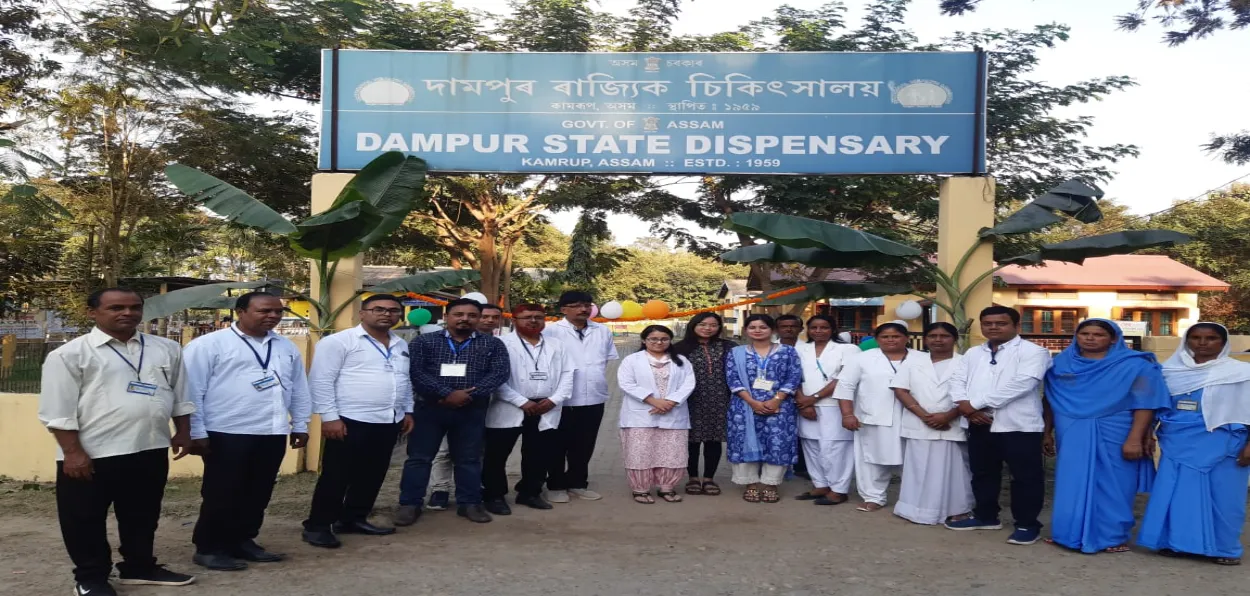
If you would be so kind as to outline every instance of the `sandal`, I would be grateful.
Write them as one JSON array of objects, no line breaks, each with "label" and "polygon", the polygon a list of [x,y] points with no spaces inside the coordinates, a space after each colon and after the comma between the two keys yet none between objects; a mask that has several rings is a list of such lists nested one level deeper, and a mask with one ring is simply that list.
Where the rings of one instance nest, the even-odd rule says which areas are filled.
[{"label": "sandal", "polygon": [[704,483],[702,488],[703,494],[711,496],[721,495],[721,488],[713,481],[709,480]]},{"label": "sandal", "polygon": [[884,508],[884,506],[876,503],[867,502],[855,508],[858,512],[875,512],[880,510]]},{"label": "sandal", "polygon": [[643,504],[654,504],[655,501],[648,492],[633,492],[633,498],[636,503]]},{"label": "sandal", "polygon": [[777,488],[772,486],[766,486],[761,492],[761,496],[760,501],[764,503],[776,503],[780,501],[780,497]]},{"label": "sandal", "polygon": [[1130,552],[1131,548],[1126,544],[1123,544],[1115,546],[1106,548],[1101,552],[1108,553],[1121,553]]},{"label": "sandal", "polygon": [[1237,566],[1241,565],[1241,558],[1215,557],[1210,560],[1217,565],[1226,566]]},{"label": "sandal", "polygon": [[658,491],[657,495],[665,501],[671,503],[675,503],[682,502],[683,498],[675,491]]},{"label": "sandal", "polygon": [[691,479],[685,486],[684,490],[687,494],[694,495],[704,494],[704,489],[702,484],[696,479]]},{"label": "sandal", "polygon": [[749,487],[743,491],[743,500],[750,503],[760,503],[760,489],[753,487]]}]

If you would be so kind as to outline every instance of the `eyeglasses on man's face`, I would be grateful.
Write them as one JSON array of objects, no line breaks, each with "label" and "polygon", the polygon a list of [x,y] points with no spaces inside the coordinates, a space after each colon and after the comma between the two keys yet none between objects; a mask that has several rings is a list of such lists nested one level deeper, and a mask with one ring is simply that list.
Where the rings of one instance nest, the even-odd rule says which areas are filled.
[{"label": "eyeglasses on man's face", "polygon": [[393,308],[389,309],[385,308],[371,308],[369,309],[363,309],[364,312],[368,312],[372,313],[376,315],[399,315],[403,313],[403,310],[398,308]]},{"label": "eyeglasses on man's face", "polygon": [[660,344],[669,343],[672,339],[668,337],[652,337],[645,340],[647,343],[656,344]]}]

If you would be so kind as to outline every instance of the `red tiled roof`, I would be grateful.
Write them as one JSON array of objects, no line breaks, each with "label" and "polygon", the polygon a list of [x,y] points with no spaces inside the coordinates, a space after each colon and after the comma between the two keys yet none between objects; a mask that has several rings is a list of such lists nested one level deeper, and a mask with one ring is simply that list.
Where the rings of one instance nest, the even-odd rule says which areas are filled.
[{"label": "red tiled roof", "polygon": [[1119,255],[1087,259],[1083,265],[1049,261],[1042,267],[1024,267],[1011,265],[1004,268],[996,274],[1009,286],[1031,288],[1087,288],[1092,287],[1152,290],[1227,291],[1229,284],[1194,269],[1163,255]]}]

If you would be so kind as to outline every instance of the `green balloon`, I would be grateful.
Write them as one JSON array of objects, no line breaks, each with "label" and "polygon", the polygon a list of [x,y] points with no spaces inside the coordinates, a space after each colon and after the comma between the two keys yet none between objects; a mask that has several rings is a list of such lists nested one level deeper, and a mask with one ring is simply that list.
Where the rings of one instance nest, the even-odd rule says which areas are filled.
[{"label": "green balloon", "polygon": [[418,327],[426,324],[430,322],[432,318],[432,314],[427,310],[423,308],[418,308],[408,312],[407,319],[410,325]]},{"label": "green balloon", "polygon": [[875,338],[869,338],[858,344],[862,351],[866,351],[880,347],[875,339]]}]

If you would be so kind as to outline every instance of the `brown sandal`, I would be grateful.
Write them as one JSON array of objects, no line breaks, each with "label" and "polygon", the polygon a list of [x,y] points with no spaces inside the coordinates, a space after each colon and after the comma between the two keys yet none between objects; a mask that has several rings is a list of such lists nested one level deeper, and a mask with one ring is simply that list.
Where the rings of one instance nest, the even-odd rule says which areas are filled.
[{"label": "brown sandal", "polygon": [[1241,558],[1218,557],[1214,557],[1210,559],[1214,564],[1224,566],[1237,566],[1241,565]]},{"label": "brown sandal", "polygon": [[697,479],[692,479],[686,483],[684,490],[686,494],[695,495],[699,495],[704,493],[703,485]]},{"label": "brown sandal", "polygon": [[759,503],[761,498],[760,490],[754,487],[748,487],[744,492],[742,497],[744,501],[752,503]]},{"label": "brown sandal", "polygon": [[683,498],[675,491],[658,491],[657,495],[665,501],[669,503],[675,503],[682,502]]},{"label": "brown sandal", "polygon": [[761,502],[766,503],[776,503],[780,501],[780,497],[777,488],[772,486],[766,486],[761,492]]},{"label": "brown sandal", "polygon": [[654,500],[648,492],[633,492],[633,498],[636,503],[643,504],[653,504],[656,502]]},{"label": "brown sandal", "polygon": [[721,495],[722,489],[713,481],[709,480],[703,483],[702,490],[703,494],[711,496]]}]

